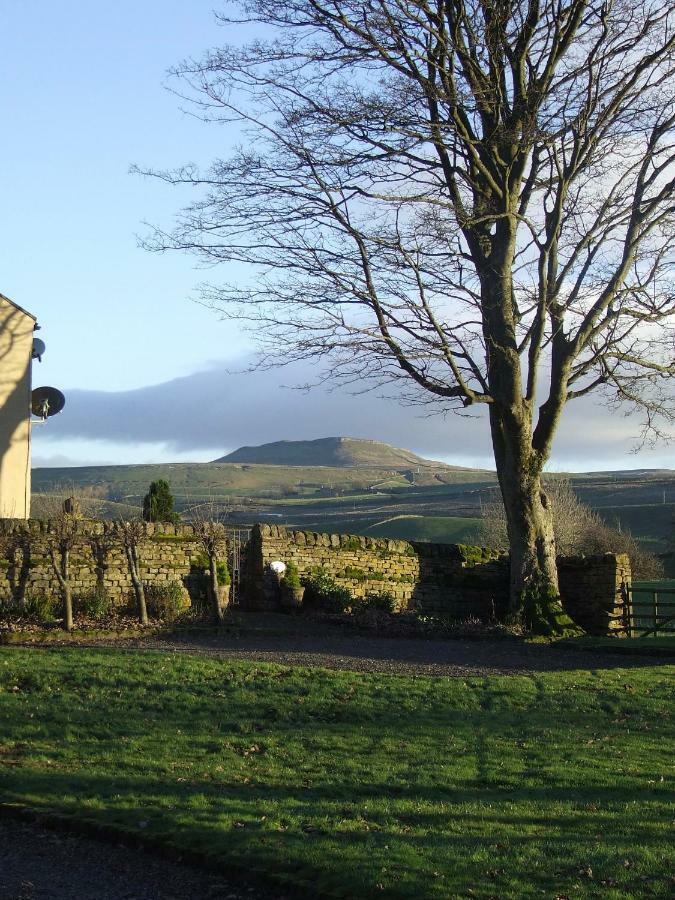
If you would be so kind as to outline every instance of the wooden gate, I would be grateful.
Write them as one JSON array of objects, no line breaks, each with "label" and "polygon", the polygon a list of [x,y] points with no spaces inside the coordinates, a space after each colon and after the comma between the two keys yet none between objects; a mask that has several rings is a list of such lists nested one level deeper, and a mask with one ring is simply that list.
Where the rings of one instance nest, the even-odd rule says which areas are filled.
[{"label": "wooden gate", "polygon": [[626,630],[630,637],[643,637],[663,635],[675,635],[675,587],[663,587],[657,582],[635,582],[627,589],[624,596],[624,603],[625,613],[624,618]]}]

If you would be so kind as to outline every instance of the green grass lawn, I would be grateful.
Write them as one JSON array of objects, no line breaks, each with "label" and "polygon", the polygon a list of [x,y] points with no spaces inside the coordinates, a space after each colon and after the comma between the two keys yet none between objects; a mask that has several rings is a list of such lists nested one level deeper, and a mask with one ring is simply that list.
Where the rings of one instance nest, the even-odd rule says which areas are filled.
[{"label": "green grass lawn", "polygon": [[668,897],[672,893],[673,775],[673,666],[459,679],[358,674],[157,654],[85,649],[32,650],[1,648],[0,653],[0,797],[2,801],[105,824],[176,848],[206,854],[224,866],[237,866],[306,888],[311,896],[448,898],[453,897]]}]

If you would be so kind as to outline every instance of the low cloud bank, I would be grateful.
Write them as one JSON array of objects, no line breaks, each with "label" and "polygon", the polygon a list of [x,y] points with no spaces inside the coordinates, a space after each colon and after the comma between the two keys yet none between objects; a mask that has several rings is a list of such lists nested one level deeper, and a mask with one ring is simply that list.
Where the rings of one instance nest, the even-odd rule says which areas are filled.
[{"label": "low cloud bank", "polygon": [[[299,366],[254,372],[230,371],[223,364],[177,379],[131,391],[109,393],[100,391],[68,390],[65,410],[34,433],[35,456],[37,464],[59,453],[59,445],[68,442],[68,458],[81,465],[72,449],[80,439],[86,446],[87,462],[92,463],[92,442],[101,442],[101,463],[111,461],[111,445],[125,446],[124,460],[128,462],[130,445],[161,445],[178,457],[203,459],[206,451],[211,459],[245,444],[254,445],[277,440],[307,439],[340,435],[378,439],[435,458],[464,465],[492,466],[486,411],[479,408],[475,417],[431,413],[423,407],[404,406],[376,391],[354,395],[343,389],[331,391],[321,387],[306,391],[283,386],[306,383],[311,376]],[[669,466],[670,453],[662,447],[630,454],[639,428],[638,423],[586,398],[568,405],[556,443],[553,463],[556,468],[585,469],[654,467]]]}]

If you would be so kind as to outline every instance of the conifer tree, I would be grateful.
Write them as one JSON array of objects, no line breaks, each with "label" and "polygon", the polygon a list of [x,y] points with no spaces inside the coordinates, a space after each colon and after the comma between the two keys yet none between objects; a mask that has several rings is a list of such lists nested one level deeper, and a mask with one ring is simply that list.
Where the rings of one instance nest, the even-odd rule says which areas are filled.
[{"label": "conifer tree", "polygon": [[163,479],[159,479],[150,484],[149,490],[143,500],[143,520],[150,522],[177,522],[178,516],[174,509],[174,499],[167,481]]}]

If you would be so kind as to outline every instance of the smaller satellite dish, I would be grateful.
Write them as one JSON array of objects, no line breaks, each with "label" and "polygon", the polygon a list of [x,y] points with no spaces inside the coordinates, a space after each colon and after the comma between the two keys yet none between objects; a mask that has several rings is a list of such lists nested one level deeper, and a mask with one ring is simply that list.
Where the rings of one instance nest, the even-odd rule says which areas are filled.
[{"label": "smaller satellite dish", "polygon": [[31,399],[31,410],[34,415],[40,418],[45,419],[58,413],[65,407],[65,397],[58,389],[47,386],[35,388],[32,392]]},{"label": "smaller satellite dish", "polygon": [[35,359],[36,358],[40,361],[46,349],[46,345],[42,340],[38,338],[34,338],[32,344],[32,358]]}]

